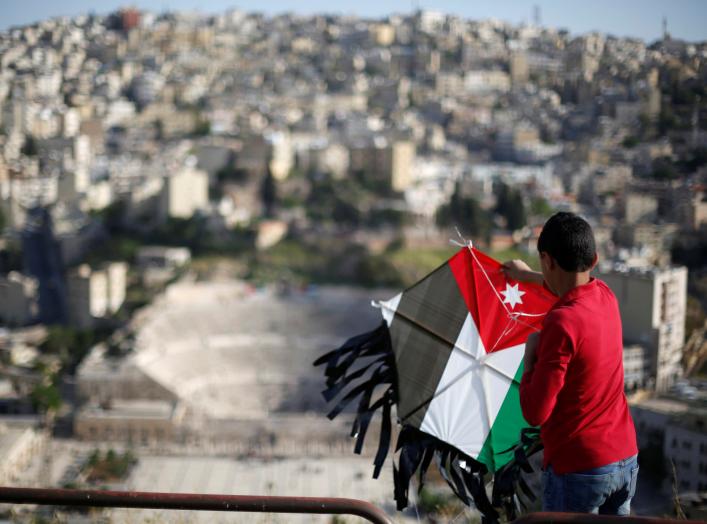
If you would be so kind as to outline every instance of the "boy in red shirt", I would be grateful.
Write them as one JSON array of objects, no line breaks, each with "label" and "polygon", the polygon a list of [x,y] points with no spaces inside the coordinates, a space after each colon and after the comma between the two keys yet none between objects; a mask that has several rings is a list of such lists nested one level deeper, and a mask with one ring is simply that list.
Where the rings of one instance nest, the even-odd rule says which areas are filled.
[{"label": "boy in red shirt", "polygon": [[597,261],[594,237],[590,225],[576,214],[560,212],[554,215],[545,224],[538,241],[542,273],[534,272],[522,261],[514,260],[504,264],[504,270],[511,279],[541,283],[560,298],[545,317],[541,332],[530,337],[526,345],[523,376],[520,387],[520,399],[523,415],[530,424],[540,426],[544,445],[543,506],[544,511],[582,512],[619,515],[630,514],[630,502],[635,492],[638,471],[636,435],[624,392],[622,356],[623,351],[621,322],[617,300],[611,290],[601,281],[589,275]]}]

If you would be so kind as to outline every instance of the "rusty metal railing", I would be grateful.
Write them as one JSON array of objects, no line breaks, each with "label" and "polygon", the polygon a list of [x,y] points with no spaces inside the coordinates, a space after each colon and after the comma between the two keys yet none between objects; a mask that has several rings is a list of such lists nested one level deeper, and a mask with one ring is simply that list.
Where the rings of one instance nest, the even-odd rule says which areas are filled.
[{"label": "rusty metal railing", "polygon": [[654,517],[627,516],[627,517],[604,515],[571,513],[538,512],[523,516],[514,521],[513,524],[676,524],[680,523],[684,524],[688,521]]},{"label": "rusty metal railing", "polygon": [[393,520],[381,509],[367,502],[355,499],[337,498],[221,495],[118,491],[26,488],[0,487],[0,503],[69,506],[184,510],[316,514],[343,514],[359,516],[375,524],[393,524]]},{"label": "rusty metal railing", "polygon": [[[354,499],[338,498],[222,495],[92,490],[52,489],[0,487],[0,503],[47,505],[78,507],[97,507],[242,512],[320,514],[342,514],[358,516],[376,524],[393,524],[393,520],[381,509],[367,502]],[[630,516],[625,517],[585,514],[537,512],[520,517],[513,524],[674,524],[685,521],[663,518]]]}]

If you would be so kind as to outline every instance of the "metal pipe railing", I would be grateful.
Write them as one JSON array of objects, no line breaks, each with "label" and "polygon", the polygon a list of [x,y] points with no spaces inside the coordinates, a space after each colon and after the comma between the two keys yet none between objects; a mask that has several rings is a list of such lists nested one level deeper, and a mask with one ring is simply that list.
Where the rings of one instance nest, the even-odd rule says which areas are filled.
[{"label": "metal pipe railing", "polygon": [[610,524],[671,524],[684,523],[688,521],[654,517],[628,516],[624,517],[620,516],[590,514],[570,513],[548,512],[536,512],[521,517],[514,521],[513,524]]},{"label": "metal pipe railing", "polygon": [[359,516],[375,524],[393,524],[393,520],[381,509],[367,502],[355,499],[337,498],[226,495],[186,494],[147,492],[27,488],[0,487],[0,503],[95,507],[107,507],[186,510],[316,514],[343,514]]},{"label": "metal pipe railing", "polygon": [[[106,507],[181,510],[316,514],[342,514],[359,516],[375,524],[393,524],[393,520],[381,509],[367,502],[355,499],[339,498],[225,495],[119,491],[29,488],[0,487],[0,503],[90,507]],[[676,524],[678,520],[663,518],[630,516],[626,517],[587,514],[538,512],[526,515],[515,520],[513,524],[542,524],[547,523],[568,524]]]}]

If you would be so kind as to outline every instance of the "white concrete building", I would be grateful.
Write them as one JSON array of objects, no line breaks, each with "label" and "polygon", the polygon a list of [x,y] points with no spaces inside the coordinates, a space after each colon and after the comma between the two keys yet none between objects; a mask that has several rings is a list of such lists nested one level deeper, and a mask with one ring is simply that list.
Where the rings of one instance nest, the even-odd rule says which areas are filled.
[{"label": "white concrete building", "polygon": [[649,352],[643,345],[637,344],[624,345],[623,352],[624,383],[626,391],[645,387],[649,384],[651,361]]},{"label": "white concrete building", "polygon": [[686,402],[664,398],[651,398],[630,406],[631,413],[636,429],[639,449],[643,449],[649,447],[655,447],[663,450],[665,432],[666,428],[670,423],[673,418],[679,418],[684,416],[688,413],[689,407]]},{"label": "white concrete building", "polygon": [[651,367],[650,373],[655,380],[655,388],[659,391],[666,391],[682,373],[681,360],[685,334],[685,322],[687,291],[687,270],[684,266],[665,269],[651,268],[617,268],[601,271],[601,277],[613,291],[618,298],[622,319],[624,341],[643,344],[650,351]]},{"label": "white concrete building", "polygon": [[377,137],[373,142],[360,146],[355,146],[350,149],[350,162],[349,167],[352,173],[361,172],[370,180],[379,182],[388,186],[395,191],[403,192],[412,184],[412,168],[416,159],[416,148],[413,142],[404,140],[390,142],[382,137]]},{"label": "white concrete building", "polygon": [[284,180],[289,174],[294,164],[294,151],[291,139],[288,133],[271,133],[267,138],[271,148],[271,155],[269,167],[273,177],[277,180]]},{"label": "white concrete building", "polygon": [[707,412],[696,410],[680,417],[673,418],[665,428],[664,454],[667,460],[672,461],[675,465],[677,476],[677,485],[679,492],[707,492]]},{"label": "white concrete building", "polygon": [[16,485],[22,473],[29,465],[33,459],[42,449],[46,442],[46,436],[31,427],[19,427],[0,424],[0,458],[0,485]]},{"label": "white concrete building", "polygon": [[113,262],[106,265],[104,269],[107,275],[108,293],[108,312],[113,315],[118,311],[124,302],[126,297],[127,281],[127,273],[128,267],[127,263],[121,262]]},{"label": "white concrete building", "polygon": [[467,92],[471,94],[486,94],[494,92],[508,92],[511,86],[511,79],[507,72],[499,70],[473,70],[467,72],[464,77],[464,86]]},{"label": "white concrete building", "polygon": [[160,216],[163,221],[169,218],[178,218],[187,219],[192,217],[196,212],[206,210],[209,202],[208,193],[209,180],[207,172],[190,167],[188,167],[166,178],[160,195]]},{"label": "white concrete building", "polygon": [[92,269],[86,264],[79,266],[68,278],[68,290],[69,318],[71,323],[80,328],[90,328],[96,323],[97,319],[106,318],[116,313],[120,308],[125,298],[127,274],[127,264],[123,262],[112,262],[99,269]]},{"label": "white concrete building", "polygon": [[677,476],[677,488],[680,493],[689,492],[707,492],[707,411],[687,402],[665,398],[651,398],[630,406],[637,432],[639,448],[643,451],[655,453],[659,449],[665,462],[666,471],[670,472],[674,463]]},{"label": "white concrete building", "polygon": [[103,180],[90,185],[87,191],[85,201],[86,207],[90,210],[102,210],[109,206],[113,201],[113,189],[109,181]]}]

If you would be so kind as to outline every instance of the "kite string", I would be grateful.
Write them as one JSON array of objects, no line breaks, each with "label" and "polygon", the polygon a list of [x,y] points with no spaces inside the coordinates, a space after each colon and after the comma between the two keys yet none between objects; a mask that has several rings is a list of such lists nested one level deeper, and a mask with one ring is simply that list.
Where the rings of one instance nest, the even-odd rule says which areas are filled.
[{"label": "kite string", "polygon": [[509,320],[504,330],[493,345],[492,350],[493,351],[504,337],[515,327],[515,324],[522,324],[534,332],[539,332],[540,330],[536,327],[520,319],[521,316],[530,317],[542,317],[546,314],[533,314],[521,312],[510,311],[500,296],[497,289],[493,284],[487,272],[476,256],[473,250],[473,244],[471,240],[469,240],[466,246],[468,249],[477,265],[489,284],[505,311]]},{"label": "kite string", "polygon": [[461,242],[454,239],[450,239],[451,243],[460,247],[466,247],[469,251],[473,259],[486,279],[488,283],[506,314],[509,321],[504,330],[492,347],[491,351],[495,350],[500,341],[513,329],[515,323],[522,324],[534,332],[539,332],[538,328],[520,319],[520,317],[543,317],[546,313],[538,314],[534,314],[521,312],[517,312],[509,310],[489,276],[486,270],[478,259],[474,252],[472,239],[467,240],[455,225],[456,232]]},{"label": "kite string", "polygon": [[509,311],[498,291],[493,284],[487,272],[477,257],[474,252],[472,240],[468,240],[460,233],[459,229],[455,227],[457,233],[462,242],[452,239],[449,241],[453,244],[463,248],[468,248],[471,255],[489,284],[491,288],[509,317],[513,315],[531,317],[541,317],[545,316],[545,313],[535,314],[530,313]]}]

